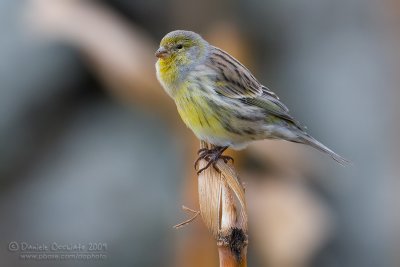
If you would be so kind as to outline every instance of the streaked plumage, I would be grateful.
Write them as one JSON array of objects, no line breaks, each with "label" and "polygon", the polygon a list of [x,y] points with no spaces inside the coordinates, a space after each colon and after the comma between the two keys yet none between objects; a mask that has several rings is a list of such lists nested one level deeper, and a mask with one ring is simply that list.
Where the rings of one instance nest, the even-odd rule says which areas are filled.
[{"label": "streaked plumage", "polygon": [[158,79],[168,94],[174,99],[179,113],[182,119],[198,138],[220,147],[228,146],[234,149],[243,149],[250,141],[265,139],[280,139],[309,145],[332,156],[338,162],[344,164],[346,160],[307,134],[304,127],[291,116],[288,109],[279,99],[276,94],[260,83],[245,66],[226,52],[209,44],[199,35],[193,32],[180,30],[168,33],[162,40],[156,54],[159,59],[156,64],[157,74]]}]

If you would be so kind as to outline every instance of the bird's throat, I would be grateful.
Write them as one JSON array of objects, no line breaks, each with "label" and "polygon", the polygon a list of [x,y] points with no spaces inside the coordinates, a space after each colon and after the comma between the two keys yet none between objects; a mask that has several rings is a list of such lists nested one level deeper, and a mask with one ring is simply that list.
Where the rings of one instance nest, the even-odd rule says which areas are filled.
[{"label": "bird's throat", "polygon": [[164,84],[169,87],[170,86],[175,86],[179,79],[179,69],[171,56],[167,58],[157,60],[159,75],[159,77]]}]

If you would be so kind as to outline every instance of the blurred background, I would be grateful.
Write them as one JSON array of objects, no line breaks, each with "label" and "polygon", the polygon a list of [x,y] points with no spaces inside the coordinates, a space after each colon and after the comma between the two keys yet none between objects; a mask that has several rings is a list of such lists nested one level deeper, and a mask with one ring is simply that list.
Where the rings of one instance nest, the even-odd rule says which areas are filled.
[{"label": "blurred background", "polygon": [[[167,32],[177,29],[193,30],[203,35],[209,42],[226,50],[243,62],[267,86],[277,93],[295,117],[306,125],[312,135],[337,152],[353,162],[345,169],[323,154],[303,146],[281,141],[261,141],[234,155],[237,167],[246,186],[250,227],[249,266],[288,267],[335,267],[400,266],[400,185],[399,178],[400,92],[398,88],[400,73],[400,2],[395,0],[350,0],[235,1],[155,0],[140,1],[118,0],[89,1],[79,0],[0,0],[0,266],[218,266],[216,244],[200,220],[178,230],[171,228],[188,217],[180,208],[183,204],[197,211],[197,181],[193,166],[199,143],[180,120],[173,104],[156,80],[154,52],[160,40]],[[106,260],[74,260],[54,261],[24,260],[7,248],[11,241],[33,244],[84,244],[99,242],[107,245]]]}]

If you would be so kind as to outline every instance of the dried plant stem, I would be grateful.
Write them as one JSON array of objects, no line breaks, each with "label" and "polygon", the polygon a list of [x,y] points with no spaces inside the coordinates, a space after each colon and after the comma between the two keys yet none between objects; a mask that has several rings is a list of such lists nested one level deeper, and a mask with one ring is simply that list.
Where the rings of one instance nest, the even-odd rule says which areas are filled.
[{"label": "dried plant stem", "polygon": [[[232,165],[226,163],[222,160],[219,160],[216,165],[217,169],[210,167],[198,175],[199,193],[200,213],[203,220],[207,227],[216,239],[219,252],[220,263],[220,267],[243,267],[247,266],[247,246],[248,242],[247,227],[247,217],[244,190],[238,179],[237,175]],[[211,149],[213,146],[202,141],[201,148]],[[200,168],[204,167],[207,163],[204,159],[198,163]]]},{"label": "dried plant stem", "polygon": [[223,246],[218,246],[219,253],[219,257],[220,267],[246,267],[247,265],[246,251],[245,253],[244,251],[241,261],[239,262],[233,257],[229,247]]}]

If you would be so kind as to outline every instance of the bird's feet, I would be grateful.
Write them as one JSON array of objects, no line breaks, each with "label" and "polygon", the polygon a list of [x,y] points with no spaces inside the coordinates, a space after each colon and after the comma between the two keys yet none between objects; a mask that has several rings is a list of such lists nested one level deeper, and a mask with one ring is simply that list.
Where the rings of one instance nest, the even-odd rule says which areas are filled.
[{"label": "bird's feet", "polygon": [[223,155],[221,154],[229,147],[225,146],[227,147],[216,147],[211,149],[203,148],[198,151],[199,156],[194,165],[195,169],[197,169],[197,166],[200,160],[204,159],[208,162],[206,166],[197,171],[197,174],[199,174],[208,168],[209,168],[212,164],[215,169],[217,169],[216,164],[220,158],[221,159],[226,163],[230,160],[233,162],[233,158],[229,156]]}]

